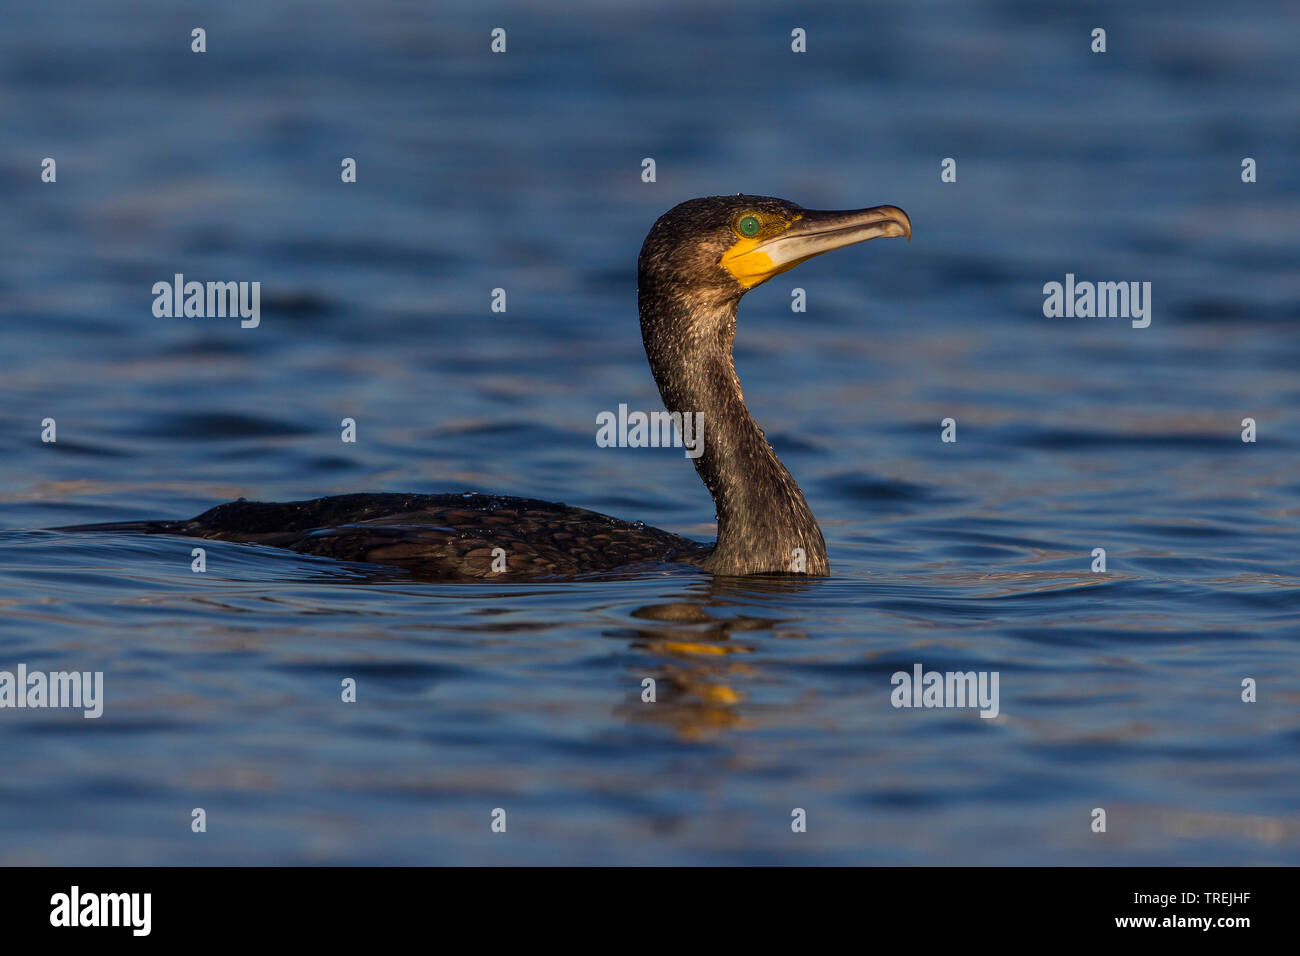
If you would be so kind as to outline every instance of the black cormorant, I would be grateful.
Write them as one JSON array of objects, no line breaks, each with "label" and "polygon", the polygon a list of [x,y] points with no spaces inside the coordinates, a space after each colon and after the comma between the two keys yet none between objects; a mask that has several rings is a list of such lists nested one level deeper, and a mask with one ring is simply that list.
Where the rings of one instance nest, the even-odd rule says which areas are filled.
[{"label": "black cormorant", "polygon": [[748,290],[820,253],[878,237],[911,237],[911,222],[901,209],[888,205],[850,211],[813,211],[777,198],[739,195],[692,199],[661,215],[643,242],[638,265],[640,329],[652,372],[668,412],[701,414],[706,427],[703,450],[693,463],[717,505],[718,535],[713,545],[582,509],[538,500],[479,494],[353,494],[280,504],[239,501],[220,505],[188,521],[147,521],[81,526],[57,530],[133,531],[267,545],[344,560],[401,567],[423,578],[496,578],[504,560],[505,578],[567,577],[665,562],[687,563],[721,576],[772,573],[828,574],[829,566],[823,535],[800,489],[747,410],[732,358],[739,300]]}]

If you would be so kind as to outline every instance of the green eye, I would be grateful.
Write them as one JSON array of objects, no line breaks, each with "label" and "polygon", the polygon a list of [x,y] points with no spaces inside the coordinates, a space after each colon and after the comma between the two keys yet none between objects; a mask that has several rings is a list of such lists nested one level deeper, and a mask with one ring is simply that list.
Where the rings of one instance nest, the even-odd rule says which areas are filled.
[{"label": "green eye", "polygon": [[751,215],[746,215],[739,220],[738,225],[738,230],[740,234],[746,237],[752,237],[758,234],[760,230],[760,224],[757,218]]}]

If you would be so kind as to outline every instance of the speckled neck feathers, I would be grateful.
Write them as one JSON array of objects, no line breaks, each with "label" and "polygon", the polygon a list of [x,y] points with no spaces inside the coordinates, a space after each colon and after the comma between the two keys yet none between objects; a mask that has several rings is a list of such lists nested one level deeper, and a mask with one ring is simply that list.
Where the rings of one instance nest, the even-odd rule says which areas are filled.
[{"label": "speckled neck feathers", "polygon": [[701,413],[705,424],[703,454],[694,460],[697,471],[716,503],[719,535],[713,555],[703,563],[707,570],[720,574],[789,573],[828,574],[829,566],[823,535],[795,480],[782,464],[745,405],[732,355],[740,290],[739,286],[681,282],[681,271],[662,259],[672,251],[657,249],[649,238],[641,255],[638,280],[639,309],[643,341],[652,372],[668,412]]}]

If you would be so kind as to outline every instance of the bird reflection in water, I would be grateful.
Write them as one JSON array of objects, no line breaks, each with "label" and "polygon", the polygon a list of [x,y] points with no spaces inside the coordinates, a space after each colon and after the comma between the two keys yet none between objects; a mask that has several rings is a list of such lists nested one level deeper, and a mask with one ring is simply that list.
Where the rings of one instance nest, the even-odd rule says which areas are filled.
[{"label": "bird reflection in water", "polygon": [[[642,606],[631,613],[642,625],[605,632],[607,637],[629,641],[630,647],[654,658],[647,665],[635,670],[636,692],[617,712],[626,719],[671,727],[681,740],[696,742],[713,739],[727,731],[751,726],[744,713],[747,686],[764,679],[762,666],[749,657],[759,651],[755,643],[745,639],[747,634],[799,639],[807,635],[797,628],[798,618],[752,614],[756,606],[770,600],[775,607],[784,604],[783,598],[805,594],[823,586],[825,579],[764,575],[711,578],[681,600]],[[641,682],[646,676],[655,680],[655,702],[644,702]]]}]

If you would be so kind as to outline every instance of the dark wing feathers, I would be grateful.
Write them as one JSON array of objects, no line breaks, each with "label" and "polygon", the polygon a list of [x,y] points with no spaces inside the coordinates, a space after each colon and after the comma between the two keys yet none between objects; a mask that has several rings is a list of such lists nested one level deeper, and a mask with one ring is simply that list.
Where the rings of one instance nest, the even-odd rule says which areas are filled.
[{"label": "dark wing feathers", "polygon": [[[633,565],[675,561],[698,564],[712,549],[680,536],[582,509],[539,500],[475,494],[465,495],[352,494],[279,504],[241,501],[220,505],[188,521],[130,523],[114,526],[86,526],[79,530],[134,530],[271,546],[338,559],[399,567],[425,578],[486,578],[501,579],[559,577],[605,572]],[[493,570],[497,547],[505,551],[506,572]]]}]

